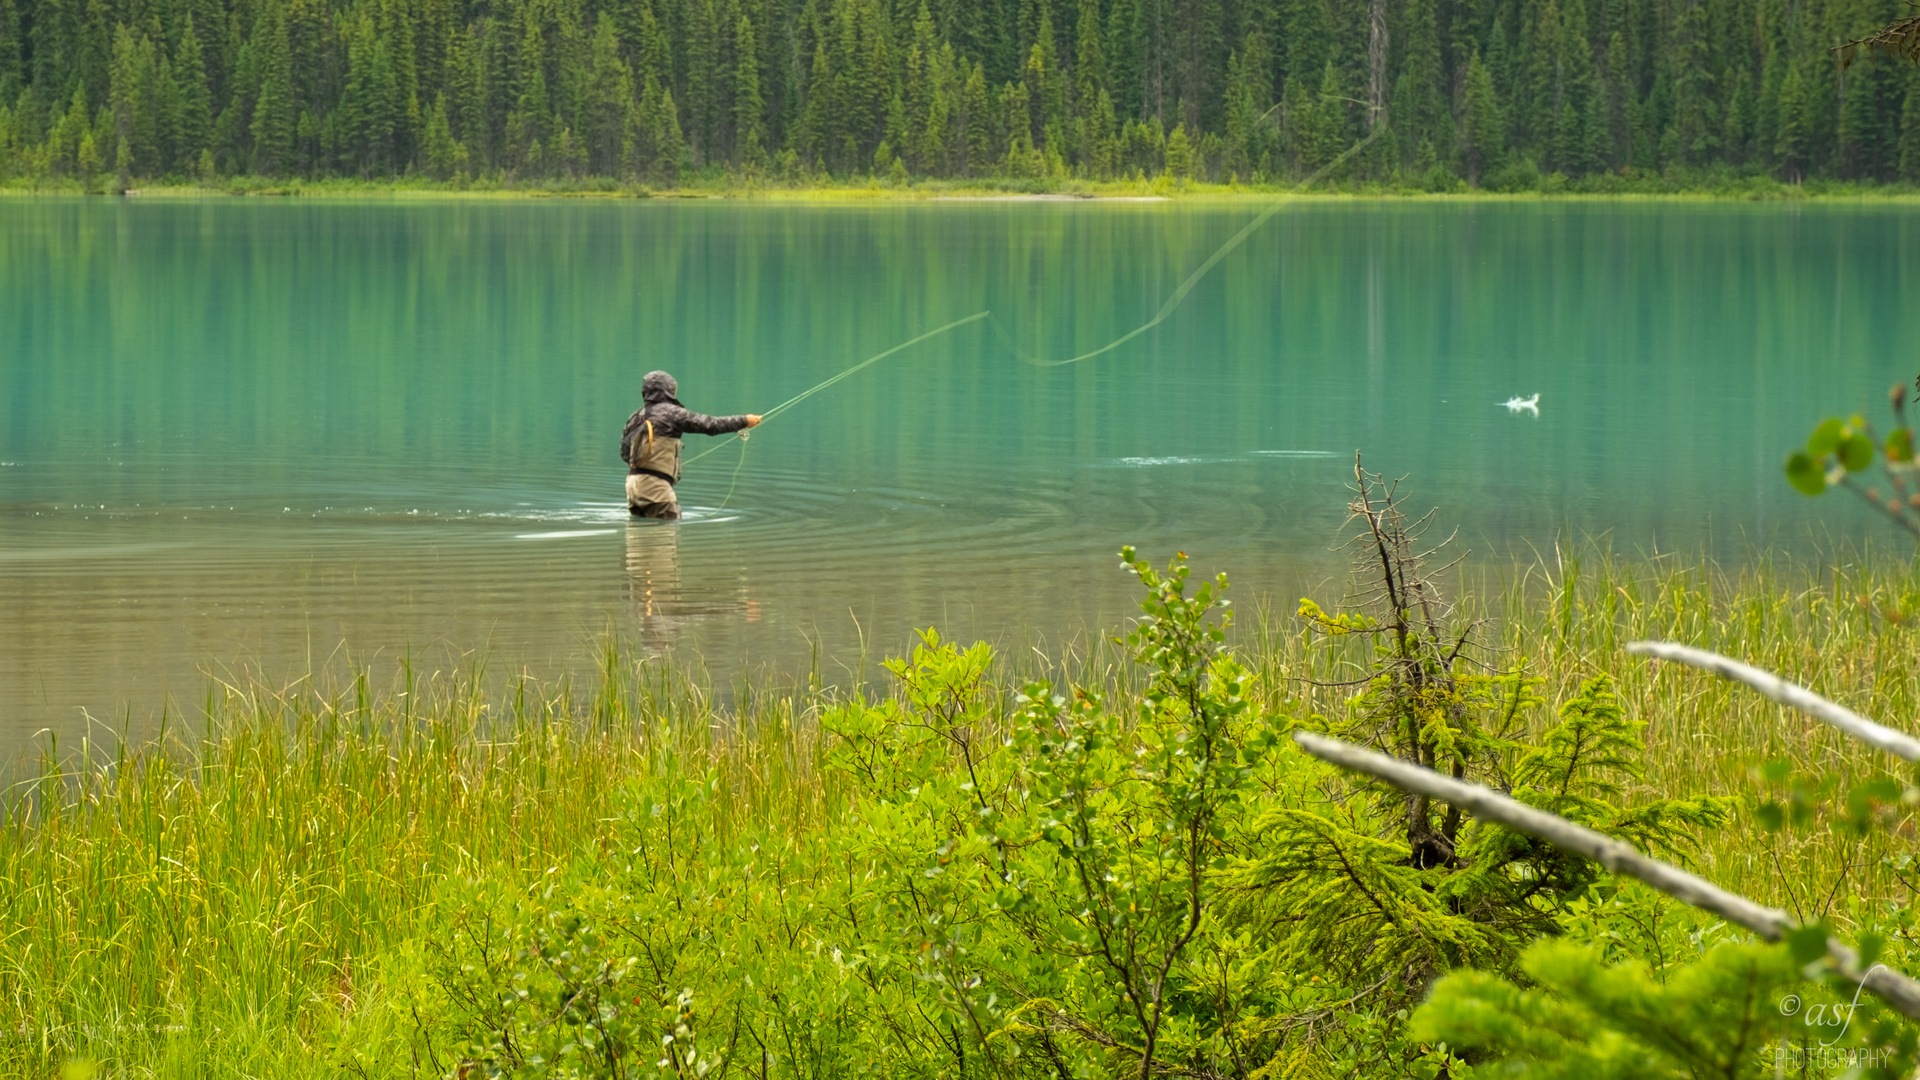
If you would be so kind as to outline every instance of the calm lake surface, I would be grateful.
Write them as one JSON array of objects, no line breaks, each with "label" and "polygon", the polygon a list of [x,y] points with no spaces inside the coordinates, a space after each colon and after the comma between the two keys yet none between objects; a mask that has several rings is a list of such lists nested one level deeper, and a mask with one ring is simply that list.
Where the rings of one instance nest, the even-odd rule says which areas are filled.
[{"label": "calm lake surface", "polygon": [[[1354,451],[1407,485],[1480,558],[1503,559],[1600,533],[1625,553],[1680,549],[1739,560],[1760,545],[1807,550],[1814,508],[1862,534],[1881,528],[1840,500],[1805,501],[1780,476],[1783,453],[1825,413],[1883,410],[1886,386],[1915,374],[1909,310],[1920,283],[1920,210],[1897,207],[1562,203],[1324,203],[1285,208],[1220,262],[1162,324],[1092,361],[1042,368],[1139,327],[1261,204],[936,203],[869,207],[703,203],[161,201],[0,199],[0,754],[16,754],[44,727],[71,741],[94,720],[141,730],[168,698],[190,711],[216,676],[258,671],[277,681],[365,664],[380,678],[410,653],[428,670],[483,656],[490,670],[583,670],[610,631],[641,648],[701,657],[723,683],[741,672],[819,668],[828,682],[907,644],[914,626],[1043,650],[1122,621],[1135,590],[1113,555],[1127,541],[1159,561],[1182,548],[1203,572],[1230,571],[1242,606],[1340,593],[1339,539]],[[628,524],[616,440],[649,368],[672,370],[691,409],[760,412],[902,341],[981,310],[994,314],[876,363],[769,422],[746,443],[690,437],[683,498],[683,524]],[[1501,405],[1538,392],[1537,416]]]}]

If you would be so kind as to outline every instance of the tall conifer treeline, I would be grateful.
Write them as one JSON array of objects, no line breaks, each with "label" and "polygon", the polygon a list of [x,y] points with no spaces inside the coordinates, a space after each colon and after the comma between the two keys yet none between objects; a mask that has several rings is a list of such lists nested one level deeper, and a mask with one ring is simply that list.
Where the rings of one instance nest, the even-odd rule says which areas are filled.
[{"label": "tall conifer treeline", "polygon": [[734,0],[0,0],[0,178],[212,178],[231,175],[536,179],[606,177],[670,186],[688,169],[800,180],[818,176],[1061,178],[1149,175],[1291,182],[1337,163],[1342,175],[1417,183],[1523,185],[1542,174],[1721,170],[1876,181],[1920,181],[1920,74],[1877,55],[1841,72],[1827,50],[1898,15],[1899,0]]}]

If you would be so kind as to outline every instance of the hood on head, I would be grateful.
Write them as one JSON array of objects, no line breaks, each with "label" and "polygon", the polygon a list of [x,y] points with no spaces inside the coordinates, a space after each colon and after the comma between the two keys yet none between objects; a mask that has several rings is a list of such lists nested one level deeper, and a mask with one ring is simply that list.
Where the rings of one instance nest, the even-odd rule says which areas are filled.
[{"label": "hood on head", "polygon": [[677,393],[677,382],[668,372],[657,370],[645,375],[643,379],[643,399],[646,404],[655,404],[674,400]]}]

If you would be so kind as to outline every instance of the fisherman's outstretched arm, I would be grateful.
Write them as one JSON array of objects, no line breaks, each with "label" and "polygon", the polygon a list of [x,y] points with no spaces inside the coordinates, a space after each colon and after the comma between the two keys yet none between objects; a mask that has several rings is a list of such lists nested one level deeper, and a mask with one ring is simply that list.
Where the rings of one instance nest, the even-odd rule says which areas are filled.
[{"label": "fisherman's outstretched arm", "polygon": [[711,435],[718,435],[738,431],[752,426],[757,417],[747,414],[719,417],[710,416],[681,408],[672,415],[671,419],[674,426],[683,432]]}]

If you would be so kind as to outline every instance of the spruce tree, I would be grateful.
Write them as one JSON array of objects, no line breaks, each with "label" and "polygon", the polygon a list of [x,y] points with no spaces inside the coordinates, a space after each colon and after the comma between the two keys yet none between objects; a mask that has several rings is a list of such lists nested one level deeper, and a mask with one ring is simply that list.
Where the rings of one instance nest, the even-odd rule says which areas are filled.
[{"label": "spruce tree", "polygon": [[661,185],[671,187],[678,181],[683,159],[688,151],[678,118],[678,113],[670,88],[660,87],[658,97],[658,104],[653,117],[654,142],[656,153],[652,168],[653,175]]},{"label": "spruce tree", "polygon": [[742,13],[737,24],[735,38],[736,67],[733,88],[734,127],[736,143],[735,157],[737,161],[757,169],[763,166],[765,157],[763,127],[764,99],[762,95],[759,68],[759,53],[754,27],[748,16]]},{"label": "spruce tree", "polygon": [[458,150],[449,121],[446,94],[437,95],[428,116],[423,140],[427,171],[433,178],[443,181],[451,179],[456,171]]},{"label": "spruce tree", "polygon": [[1679,15],[1674,34],[1673,69],[1673,128],[1678,159],[1685,164],[1699,167],[1717,157],[1720,102],[1711,63],[1711,41],[1705,0],[1693,0]]},{"label": "spruce tree", "polygon": [[1177,125],[1167,139],[1165,153],[1165,173],[1176,181],[1184,183],[1191,178],[1195,164],[1193,148],[1183,123]]},{"label": "spruce tree", "polygon": [[284,175],[293,162],[295,129],[297,113],[293,95],[290,48],[286,31],[284,12],[277,0],[269,0],[268,6],[256,29],[252,44],[259,70],[259,88],[250,126],[253,144],[253,170],[263,175],[274,176]]},{"label": "spruce tree", "polygon": [[1504,124],[1490,69],[1475,52],[1470,58],[1465,81],[1460,129],[1460,148],[1465,174],[1470,184],[1477,186],[1486,173],[1500,164],[1504,155],[1503,138]]},{"label": "spruce tree", "polygon": [[536,147],[550,136],[552,120],[546,72],[547,51],[544,34],[535,7],[529,5],[522,9],[518,53],[515,64],[515,85],[518,93],[508,117],[507,153],[512,165],[538,173],[541,167]]},{"label": "spruce tree", "polygon": [[25,70],[29,81],[37,90],[41,103],[57,103],[63,96],[62,88],[69,85],[74,73],[74,61],[77,51],[80,20],[79,0],[39,0],[23,54],[31,58]]},{"label": "spruce tree", "polygon": [[1629,81],[1630,65],[1623,34],[1615,30],[1608,39],[1603,87],[1604,103],[1604,118],[1608,149],[1606,159],[1609,166],[1617,170],[1626,166],[1632,161],[1634,95]]},{"label": "spruce tree", "polygon": [[1722,159],[1729,164],[1740,165],[1745,163],[1749,155],[1753,129],[1754,104],[1749,73],[1743,68],[1735,71],[1731,79],[1732,87],[1725,113],[1720,143]]},{"label": "spruce tree", "polygon": [[1077,110],[1082,117],[1086,117],[1107,85],[1107,69],[1099,0],[1079,0],[1079,14],[1076,36],[1075,81]]},{"label": "spruce tree", "polygon": [[966,119],[966,155],[961,164],[961,176],[978,175],[991,167],[996,157],[992,107],[988,95],[984,68],[976,63],[969,72],[964,89],[964,107]]},{"label": "spruce tree", "polygon": [[595,175],[608,176],[617,174],[622,166],[627,112],[633,93],[632,76],[621,54],[619,37],[614,19],[603,11],[597,21],[592,42],[592,65],[587,87],[586,121],[584,132],[587,166]]},{"label": "spruce tree", "polygon": [[1789,66],[1784,79],[1780,96],[1778,131],[1774,153],[1788,182],[1799,182],[1805,175],[1811,154],[1810,106],[1808,90],[1799,65]]},{"label": "spruce tree", "polygon": [[1920,79],[1909,77],[1901,112],[1898,170],[1899,178],[1909,184],[1920,183]]},{"label": "spruce tree", "polygon": [[918,134],[918,155],[926,175],[950,175],[949,151],[951,140],[951,122],[956,74],[955,58],[950,46],[943,45],[935,52],[929,75],[930,92],[924,128]]},{"label": "spruce tree", "polygon": [[1562,35],[1561,14],[1556,0],[1530,0],[1523,16],[1518,61],[1518,85],[1510,101],[1512,108],[1510,126],[1517,152],[1552,166],[1553,138],[1561,100],[1560,78]]},{"label": "spruce tree", "polygon": [[207,149],[211,126],[211,94],[199,39],[190,14],[186,21],[176,52],[173,75],[180,103],[175,139],[175,157],[179,168],[188,169],[196,167],[202,150]]},{"label": "spruce tree", "polygon": [[71,74],[85,90],[89,103],[104,103],[109,95],[112,32],[118,23],[105,0],[85,0],[83,20],[79,28],[77,47],[76,68]]},{"label": "spruce tree", "polygon": [[109,106],[112,111],[117,146],[116,167],[126,175],[137,169],[144,175],[157,172],[160,166],[154,130],[153,103],[150,94],[152,81],[153,47],[144,37],[136,39],[124,24],[115,30],[110,78]]},{"label": "spruce tree", "polygon": [[1404,15],[1406,41],[1401,77],[1405,84],[1404,103],[1393,115],[1392,123],[1401,140],[1403,160],[1410,160],[1421,141],[1428,141],[1435,152],[1443,156],[1451,156],[1452,141],[1451,122],[1443,81],[1441,51],[1434,0],[1408,0]]},{"label": "spruce tree", "polygon": [[1111,94],[1117,114],[1130,120],[1143,116],[1141,77],[1140,0],[1113,0],[1108,13],[1106,31],[1102,42]]},{"label": "spruce tree", "polygon": [[800,119],[793,138],[794,149],[811,168],[824,169],[829,167],[829,158],[836,134],[834,102],[837,86],[829,65],[827,47],[824,42],[816,46]]},{"label": "spruce tree", "polygon": [[1587,35],[1586,9],[1583,0],[1567,0],[1561,31],[1560,108],[1555,123],[1551,156],[1556,168],[1571,176],[1581,176],[1604,168],[1604,159],[1597,153],[1598,141],[1589,134],[1589,123],[1599,117],[1594,105],[1597,89],[1594,83],[1590,40]]},{"label": "spruce tree", "polygon": [[[0,108],[13,101],[26,81],[24,56],[22,50],[24,44],[18,7],[15,0],[0,0]],[[0,170],[6,169],[6,165],[0,165]]]},{"label": "spruce tree", "polygon": [[914,172],[925,174],[927,170],[923,150],[934,90],[930,64],[933,58],[933,27],[930,12],[923,1],[913,23],[913,36],[904,59],[904,85],[899,100],[899,120],[889,120],[890,139]]},{"label": "spruce tree", "polygon": [[692,0],[688,16],[686,102],[687,134],[696,166],[713,157],[726,125],[723,118],[731,113],[730,81],[733,73],[725,68],[722,53],[721,5],[719,0]]}]

